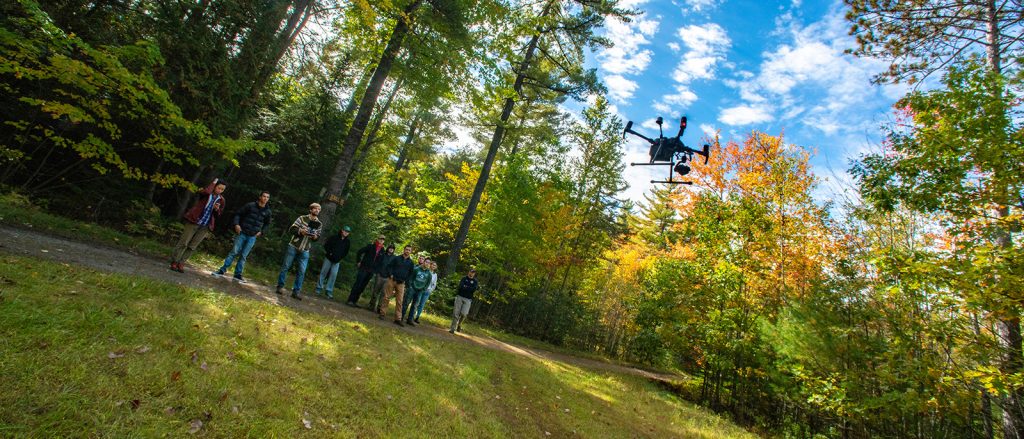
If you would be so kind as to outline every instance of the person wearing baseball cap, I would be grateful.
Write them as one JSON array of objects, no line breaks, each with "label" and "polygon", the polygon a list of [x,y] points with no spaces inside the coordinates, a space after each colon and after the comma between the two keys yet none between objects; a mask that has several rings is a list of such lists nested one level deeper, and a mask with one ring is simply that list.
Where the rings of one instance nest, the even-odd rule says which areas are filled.
[{"label": "person wearing baseball cap", "polygon": [[474,293],[479,287],[478,282],[475,278],[476,272],[475,268],[471,268],[466,276],[460,282],[457,289],[457,293],[454,299],[453,316],[449,333],[454,334],[462,330],[461,325],[468,314],[470,310]]},{"label": "person wearing baseball cap", "polygon": [[346,225],[339,230],[338,234],[330,236],[324,244],[325,256],[318,280],[316,285],[315,294],[320,295],[322,290],[325,293],[328,299],[333,299],[333,290],[339,269],[341,261],[346,257],[350,247],[350,241],[348,237],[351,231],[350,227]]}]

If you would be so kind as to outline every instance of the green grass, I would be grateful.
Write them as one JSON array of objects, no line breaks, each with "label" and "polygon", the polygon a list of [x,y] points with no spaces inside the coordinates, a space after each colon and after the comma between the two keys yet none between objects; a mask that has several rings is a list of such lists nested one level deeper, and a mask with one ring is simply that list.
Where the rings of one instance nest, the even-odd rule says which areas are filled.
[{"label": "green grass", "polygon": [[201,420],[200,436],[474,437],[640,437],[751,437],[744,430],[639,378],[590,371],[489,350],[451,340],[438,340],[391,328],[376,327],[299,312],[273,304],[119,275],[103,274],[61,264],[13,256],[0,256],[0,431],[0,436],[61,437],[184,436]]}]

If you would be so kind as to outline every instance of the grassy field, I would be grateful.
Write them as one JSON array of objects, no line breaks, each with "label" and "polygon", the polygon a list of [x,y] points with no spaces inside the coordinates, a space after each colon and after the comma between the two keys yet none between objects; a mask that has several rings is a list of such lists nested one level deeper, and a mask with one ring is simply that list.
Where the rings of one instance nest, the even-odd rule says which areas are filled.
[{"label": "grassy field", "polygon": [[56,437],[79,436],[180,436],[192,433],[203,436],[484,437],[750,437],[748,433],[713,414],[683,401],[640,378],[593,372],[477,347],[451,340],[438,340],[391,328],[371,327],[205,290],[188,289],[154,281],[93,272],[71,266],[12,256],[0,257],[0,436]]}]

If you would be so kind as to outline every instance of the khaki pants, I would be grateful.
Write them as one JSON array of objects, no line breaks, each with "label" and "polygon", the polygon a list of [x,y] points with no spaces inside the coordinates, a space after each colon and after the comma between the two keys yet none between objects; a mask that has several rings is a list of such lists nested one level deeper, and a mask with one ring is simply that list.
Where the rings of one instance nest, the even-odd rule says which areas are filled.
[{"label": "khaki pants", "polygon": [[388,279],[378,274],[373,281],[373,284],[371,288],[371,300],[369,305],[372,310],[379,312],[379,306],[382,301],[382,296],[388,281]]},{"label": "khaki pants", "polygon": [[402,314],[402,306],[405,289],[405,283],[400,284],[389,278],[385,287],[384,295],[380,304],[379,313],[382,317],[386,315],[386,311],[392,296],[395,296],[396,300],[395,315],[395,320],[401,320]]},{"label": "khaki pants", "polygon": [[180,238],[173,251],[172,258],[172,262],[177,263],[184,263],[192,254],[209,233],[209,228],[206,226],[200,226],[190,223],[185,223],[184,230]]}]

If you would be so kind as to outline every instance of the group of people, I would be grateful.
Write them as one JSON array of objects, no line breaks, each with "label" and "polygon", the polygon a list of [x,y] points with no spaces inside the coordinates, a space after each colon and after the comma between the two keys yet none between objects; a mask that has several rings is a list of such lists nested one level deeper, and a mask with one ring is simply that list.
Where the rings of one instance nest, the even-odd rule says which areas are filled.
[{"label": "group of people", "polygon": [[[381,235],[373,242],[359,249],[356,254],[356,276],[346,301],[347,305],[355,307],[367,286],[373,281],[368,309],[377,313],[380,319],[385,319],[391,298],[395,298],[394,322],[400,326],[417,324],[428,299],[437,286],[437,263],[420,254],[414,264],[412,258],[413,246],[405,246],[401,254],[395,255],[395,245],[384,246],[386,237]],[[226,201],[223,195],[227,185],[223,180],[215,179],[201,191],[195,203],[184,215],[184,230],[172,254],[170,269],[184,274],[183,265],[207,235],[215,229],[215,223],[225,209]],[[242,283],[246,282],[242,275],[246,260],[258,237],[265,235],[269,229],[272,213],[269,206],[270,194],[264,190],[255,201],[247,203],[235,212],[230,225],[236,235],[232,248],[221,267],[211,274],[223,278],[234,263],[233,280]],[[288,271],[296,264],[296,274],[291,290],[291,297],[299,301],[312,246],[322,236],[323,226],[318,217],[321,207],[318,203],[311,203],[307,214],[297,217],[288,228],[290,238],[277,280],[276,294],[284,295]],[[329,236],[323,245],[325,253],[314,294],[333,299],[334,285],[343,260],[349,252],[351,227],[344,225],[336,235]],[[450,333],[461,331],[461,323],[468,314],[474,293],[479,288],[474,269],[470,269],[457,287]]]}]

